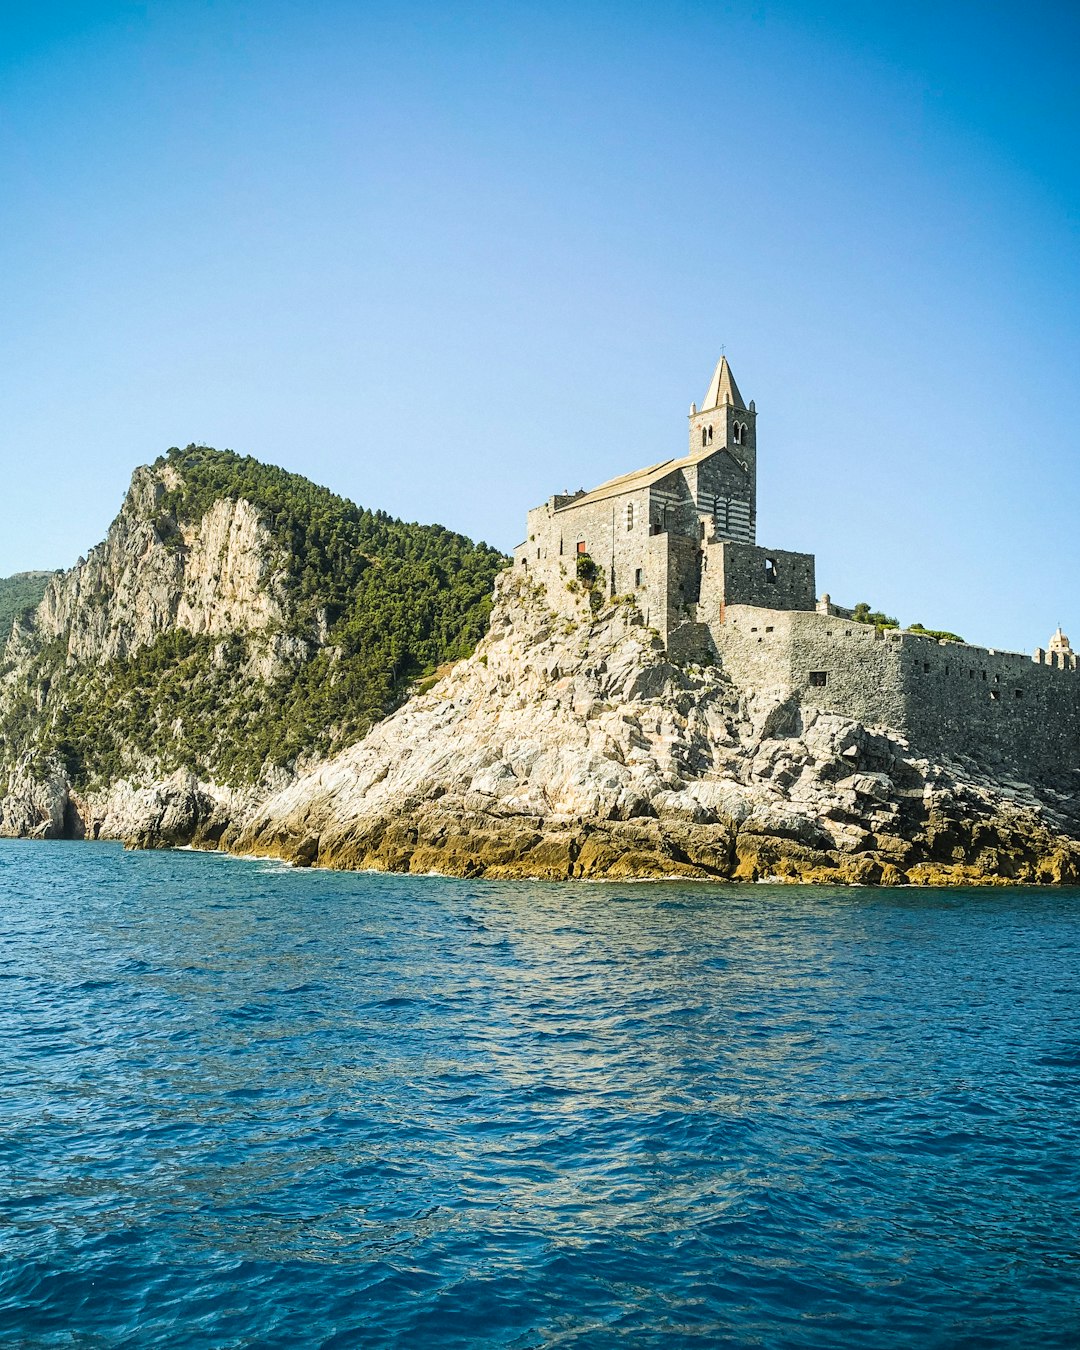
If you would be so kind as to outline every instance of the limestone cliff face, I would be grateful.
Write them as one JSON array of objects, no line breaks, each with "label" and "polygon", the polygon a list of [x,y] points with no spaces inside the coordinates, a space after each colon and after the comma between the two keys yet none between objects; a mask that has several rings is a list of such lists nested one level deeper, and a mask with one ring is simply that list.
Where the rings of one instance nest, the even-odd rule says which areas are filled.
[{"label": "limestone cliff face", "polygon": [[31,630],[16,630],[9,655],[14,659],[56,639],[64,641],[69,659],[80,662],[106,662],[132,654],[177,627],[198,635],[256,631],[284,618],[283,576],[278,549],[249,501],[219,499],[195,525],[162,519],[161,508],[167,493],[180,485],[179,474],[169,465],[136,469],[127,497],[104,542],[75,567],[56,576],[47,589]]},{"label": "limestone cliff face", "polygon": [[212,843],[306,765],[359,738],[404,696],[414,679],[473,648],[486,628],[493,579],[506,561],[497,551],[436,526],[410,524],[364,509],[293,473],[214,447],[190,445],[135,471],[126,499],[106,538],[73,568],[52,578],[35,612],[9,604],[5,612],[14,624],[0,651],[0,834],[122,838],[149,843]]},{"label": "limestone cliff face", "polygon": [[[132,753],[128,775],[85,792],[74,787],[58,753],[50,752],[49,730],[58,710],[49,705],[52,686],[74,672],[105,669],[140,652],[165,635],[186,632],[196,636],[264,634],[249,654],[247,675],[267,679],[288,666],[287,642],[280,634],[267,632],[286,621],[287,605],[281,554],[253,506],[247,500],[216,500],[197,522],[180,522],[163,507],[169,493],[180,486],[180,476],[168,462],[136,469],[123,505],[104,540],[72,569],[54,575],[31,622],[16,623],[6,647],[0,690],[0,715],[30,694],[40,714],[6,763],[6,790],[0,793],[0,834],[55,836],[87,834],[124,837],[151,829],[177,839],[193,830],[170,832],[170,819],[209,819],[215,810],[233,817],[253,795],[208,783],[198,788],[190,772],[158,779],[155,763]],[[194,791],[200,808],[194,815],[184,804]]]},{"label": "limestone cliff face", "polygon": [[997,787],[961,765],[930,762],[892,732],[801,707],[794,690],[738,688],[718,666],[677,666],[630,605],[616,605],[594,616],[584,603],[574,618],[551,611],[541,590],[508,573],[501,578],[489,636],[429,693],[414,698],[349,750],[294,781],[220,836],[226,847],[311,864],[506,877],[695,877],[863,882],[1074,881],[1080,878],[1080,820],[1074,800],[1017,783]]}]

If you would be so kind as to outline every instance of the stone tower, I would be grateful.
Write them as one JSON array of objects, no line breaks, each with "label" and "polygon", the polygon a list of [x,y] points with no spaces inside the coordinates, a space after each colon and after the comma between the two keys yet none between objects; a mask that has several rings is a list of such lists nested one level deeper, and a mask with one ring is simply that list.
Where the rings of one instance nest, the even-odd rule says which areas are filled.
[{"label": "stone tower", "polygon": [[697,504],[699,512],[711,515],[721,534],[751,542],[755,539],[756,507],[756,411],[753,401],[747,406],[736,384],[726,356],[722,356],[715,369],[702,406],[692,405],[689,417],[689,450],[691,458],[714,456],[707,468],[703,466],[698,475]]},{"label": "stone tower", "polygon": [[689,421],[690,438],[689,451],[691,455],[721,448],[739,449],[741,458],[756,462],[756,413],[753,401],[746,406],[734,380],[727,358],[723,356],[716,367],[701,407],[692,404]]}]

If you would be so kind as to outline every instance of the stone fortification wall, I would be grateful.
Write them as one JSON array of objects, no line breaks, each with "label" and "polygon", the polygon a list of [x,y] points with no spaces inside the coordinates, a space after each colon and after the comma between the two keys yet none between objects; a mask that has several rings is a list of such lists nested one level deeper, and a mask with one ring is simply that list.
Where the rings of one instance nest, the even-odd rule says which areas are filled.
[{"label": "stone fortification wall", "polygon": [[737,683],[747,688],[797,691],[803,704],[897,730],[923,751],[970,758],[995,771],[1059,782],[1080,771],[1080,672],[1037,664],[1021,654],[994,651],[846,621],[834,616],[730,605],[722,625],[710,625],[721,662]]},{"label": "stone fortification wall", "polygon": [[814,555],[765,548],[754,545],[721,540],[708,542],[705,547],[698,618],[710,624],[723,620],[724,605],[750,605],[779,610],[813,610],[816,603]]}]

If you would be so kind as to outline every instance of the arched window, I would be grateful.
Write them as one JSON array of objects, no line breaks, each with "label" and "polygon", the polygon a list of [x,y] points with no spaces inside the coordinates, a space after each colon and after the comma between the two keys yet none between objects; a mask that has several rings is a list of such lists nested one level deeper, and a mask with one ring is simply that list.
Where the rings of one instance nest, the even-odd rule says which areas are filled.
[{"label": "arched window", "polygon": [[735,444],[742,444],[742,430],[739,423],[735,422],[733,425],[733,440]]},{"label": "arched window", "polygon": [[701,429],[701,446],[704,447],[708,444],[708,428],[704,426]]},{"label": "arched window", "polygon": [[626,508],[626,528],[628,531],[633,529],[635,521],[635,504],[632,502],[628,502]]}]

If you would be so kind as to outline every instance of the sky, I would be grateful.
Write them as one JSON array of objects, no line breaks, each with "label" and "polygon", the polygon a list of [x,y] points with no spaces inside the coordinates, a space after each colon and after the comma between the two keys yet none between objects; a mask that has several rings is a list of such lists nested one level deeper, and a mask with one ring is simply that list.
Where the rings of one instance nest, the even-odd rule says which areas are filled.
[{"label": "sky", "polygon": [[522,538],[526,510],[549,496],[687,452],[687,407],[702,398],[722,349],[758,415],[759,543],[817,554],[818,590],[1001,649],[1031,650],[1060,623],[1079,646],[1080,206],[1080,9],[1075,4],[690,2],[365,3],[361,0],[192,0],[24,5],[2,0],[0,21],[0,572],[70,566],[106,533],[136,466],[195,440],[294,469],[366,506],[450,527],[508,550]]}]

